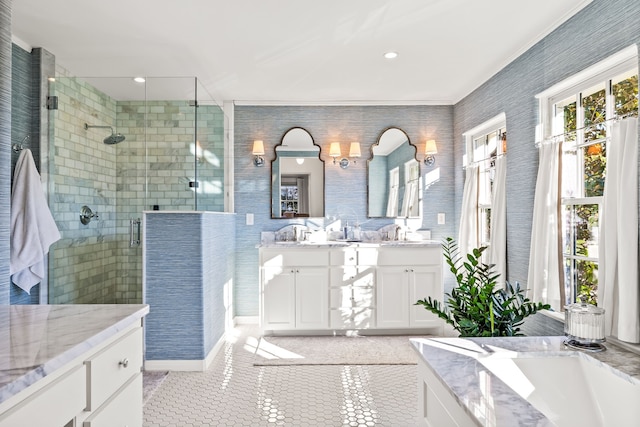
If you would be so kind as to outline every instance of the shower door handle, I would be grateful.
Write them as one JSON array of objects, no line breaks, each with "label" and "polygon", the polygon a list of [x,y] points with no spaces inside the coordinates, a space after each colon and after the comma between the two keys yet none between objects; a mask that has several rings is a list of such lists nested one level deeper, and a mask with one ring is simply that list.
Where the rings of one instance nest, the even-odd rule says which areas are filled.
[{"label": "shower door handle", "polygon": [[130,247],[139,246],[141,237],[140,236],[141,231],[140,230],[141,222],[140,218],[136,219],[130,219]]}]

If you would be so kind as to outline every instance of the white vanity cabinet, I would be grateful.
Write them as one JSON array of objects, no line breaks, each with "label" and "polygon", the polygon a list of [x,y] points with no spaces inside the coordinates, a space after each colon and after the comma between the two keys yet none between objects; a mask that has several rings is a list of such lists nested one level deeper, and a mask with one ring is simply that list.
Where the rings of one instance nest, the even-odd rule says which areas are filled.
[{"label": "white vanity cabinet", "polygon": [[377,262],[377,248],[371,247],[347,247],[345,248],[333,248],[330,252],[330,325],[332,329],[370,329],[375,327],[375,266]]},{"label": "white vanity cabinet", "polygon": [[[143,332],[140,320],[128,326],[118,325],[119,331],[102,342],[97,338],[84,342],[76,347],[87,349],[77,354],[42,378],[0,404],[0,427],[26,426],[87,427],[118,426],[141,427],[143,423],[142,400]],[[49,342],[43,338],[45,348],[49,349],[59,344]],[[97,318],[105,306],[96,306]],[[52,335],[65,333],[56,329]],[[72,336],[74,331],[67,331],[67,335]],[[83,327],[79,325],[78,329],[84,332]],[[78,336],[83,337],[82,333],[78,332]],[[54,367],[57,362],[51,362]]]},{"label": "white vanity cabinet", "polygon": [[328,293],[329,274],[327,268],[329,261],[328,252],[324,249],[308,249],[290,248],[274,249],[260,248],[261,282],[261,327],[266,330],[304,330],[329,329]]},{"label": "white vanity cabinet", "polygon": [[391,330],[440,328],[440,333],[444,322],[420,306],[414,305],[417,300],[430,296],[439,300],[443,298],[442,259],[440,245],[407,244],[367,244],[314,246],[301,244],[281,245],[271,245],[259,248],[260,264],[260,321],[263,330],[300,332],[307,330],[384,329]]},{"label": "white vanity cabinet", "polygon": [[430,296],[435,299],[442,300],[443,294],[442,269],[442,260],[440,248],[422,247],[418,248],[406,247],[394,247],[392,248],[382,248],[379,253],[376,281],[376,301],[377,317],[376,324],[378,328],[402,329],[409,328],[442,328],[442,321],[435,315],[422,307],[414,305],[417,300]]}]

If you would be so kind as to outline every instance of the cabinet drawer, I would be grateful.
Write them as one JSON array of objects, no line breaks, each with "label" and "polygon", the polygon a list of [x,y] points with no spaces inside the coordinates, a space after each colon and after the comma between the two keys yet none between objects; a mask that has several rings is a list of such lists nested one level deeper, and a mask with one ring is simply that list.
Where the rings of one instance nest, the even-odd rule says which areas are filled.
[{"label": "cabinet drawer", "polygon": [[0,416],[0,426],[43,426],[47,425],[58,426],[64,426],[86,407],[86,368],[80,364],[70,371],[16,405]]},{"label": "cabinet drawer", "polygon": [[375,269],[372,267],[366,267],[347,266],[343,267],[332,267],[330,270],[330,287],[355,286],[364,287],[373,286],[375,279]]},{"label": "cabinet drawer", "polygon": [[331,251],[330,256],[331,265],[376,265],[378,257],[378,248],[366,248],[348,247],[350,248],[335,249]]},{"label": "cabinet drawer", "polygon": [[290,249],[274,250],[270,249],[261,251],[261,262],[265,267],[274,266],[272,267],[285,266],[327,266],[329,262],[329,251],[326,249],[299,248],[295,249]]},{"label": "cabinet drawer", "polygon": [[83,422],[83,427],[117,427],[121,426],[134,427],[141,427],[143,424],[143,412],[142,407],[143,389],[142,373],[138,372],[135,376],[125,383],[118,391],[87,419]]},{"label": "cabinet drawer", "polygon": [[442,253],[441,249],[437,247],[421,248],[415,248],[396,247],[392,248],[384,248],[379,251],[378,265],[410,265],[414,266],[423,265],[440,265],[442,262]]},{"label": "cabinet drawer", "polygon": [[87,410],[95,410],[133,376],[140,373],[143,361],[142,342],[142,328],[137,328],[132,331],[95,355],[84,363],[87,365]]},{"label": "cabinet drawer", "polygon": [[330,306],[333,308],[370,308],[374,306],[374,290],[373,286],[367,287],[345,286],[345,287],[331,289]]},{"label": "cabinet drawer", "polygon": [[330,310],[330,324],[333,329],[370,329],[375,327],[375,318],[374,320],[375,310],[371,308],[335,308]]}]

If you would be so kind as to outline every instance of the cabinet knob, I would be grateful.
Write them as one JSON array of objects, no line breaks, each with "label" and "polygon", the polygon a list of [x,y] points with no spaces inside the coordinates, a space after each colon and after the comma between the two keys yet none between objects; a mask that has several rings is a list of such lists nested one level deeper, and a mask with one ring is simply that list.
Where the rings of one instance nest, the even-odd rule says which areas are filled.
[{"label": "cabinet knob", "polygon": [[124,367],[122,368],[127,368],[129,363],[128,358],[125,358],[119,362],[118,365]]},{"label": "cabinet knob", "polygon": [[405,269],[405,273],[406,271],[408,274],[409,270],[410,269]]}]

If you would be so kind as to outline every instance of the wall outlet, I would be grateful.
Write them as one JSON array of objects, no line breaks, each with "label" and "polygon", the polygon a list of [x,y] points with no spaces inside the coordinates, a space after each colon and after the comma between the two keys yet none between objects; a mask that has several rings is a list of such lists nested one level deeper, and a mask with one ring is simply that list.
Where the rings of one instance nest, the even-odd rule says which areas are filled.
[{"label": "wall outlet", "polygon": [[254,214],[250,213],[247,213],[246,216],[246,225],[253,225],[254,223]]},{"label": "wall outlet", "polygon": [[438,213],[437,217],[437,221],[438,225],[444,225],[445,223],[445,213]]}]

